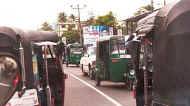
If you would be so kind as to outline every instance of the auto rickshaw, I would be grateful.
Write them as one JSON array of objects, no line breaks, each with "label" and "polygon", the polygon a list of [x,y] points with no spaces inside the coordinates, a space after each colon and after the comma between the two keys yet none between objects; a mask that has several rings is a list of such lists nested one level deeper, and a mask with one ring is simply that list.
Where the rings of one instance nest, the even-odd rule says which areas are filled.
[{"label": "auto rickshaw", "polygon": [[135,64],[140,67],[136,71],[137,84],[136,87],[136,102],[137,106],[190,106],[189,98],[190,86],[189,76],[190,72],[189,60],[190,48],[189,50],[190,35],[189,37],[190,31],[189,29],[190,25],[190,6],[189,8],[190,3],[189,0],[182,0],[169,5],[168,5],[159,10],[152,13],[139,21],[137,25],[137,35],[140,40],[138,53],[137,51],[138,56],[139,64]]},{"label": "auto rickshaw", "polygon": [[66,66],[68,67],[69,64],[74,64],[78,66],[79,66],[81,57],[82,57],[83,53],[83,48],[81,44],[77,43],[71,43],[73,44],[68,44],[66,48]]},{"label": "auto rickshaw", "polygon": [[[46,42],[33,42],[33,46],[34,52],[33,59],[38,61],[40,64],[37,65],[36,69],[39,67],[41,67],[43,71],[36,72],[36,80],[35,84],[39,84],[35,86],[38,86],[40,90],[41,89],[39,93],[43,95],[40,95],[41,104],[44,105],[48,102],[51,103],[51,106],[53,105],[57,106],[61,106],[63,105],[64,97],[63,85],[64,83],[62,79],[63,79],[63,74],[62,76],[63,70],[61,69],[62,67],[62,62],[61,55],[56,53],[58,48],[56,46],[58,45],[54,42],[44,41]],[[50,97],[49,96],[52,98],[44,98],[44,94],[46,94],[46,97]],[[34,62],[33,65],[35,65]],[[39,78],[39,83],[38,81]],[[46,102],[44,102],[45,100]]]},{"label": "auto rickshaw", "polygon": [[[1,69],[0,74],[0,106],[6,106],[15,105],[24,106],[28,105],[37,106],[64,106],[64,79],[65,77],[62,69],[60,55],[60,51],[57,49],[54,59],[47,59],[47,52],[42,52],[42,49],[36,49],[42,47],[42,45],[38,45],[33,43],[48,41],[57,42],[58,38],[56,33],[50,32],[28,31],[23,31],[18,29],[6,27],[0,27],[0,58],[1,60],[0,65]],[[56,83],[53,84],[51,83],[56,80]],[[60,98],[55,98],[58,94]],[[50,47],[46,45],[45,49]],[[57,44],[55,48],[59,48]]]},{"label": "auto rickshaw", "polygon": [[97,86],[100,86],[100,82],[105,80],[109,81],[118,82],[123,82],[127,84],[132,86],[133,81],[133,77],[131,80],[128,76],[129,74],[132,76],[134,76],[134,70],[130,70],[129,65],[125,65],[130,63],[131,56],[127,53],[127,51],[125,47],[125,40],[124,36],[106,36],[98,39],[100,40],[97,42],[96,55],[96,67],[94,71],[95,71],[96,83]]}]

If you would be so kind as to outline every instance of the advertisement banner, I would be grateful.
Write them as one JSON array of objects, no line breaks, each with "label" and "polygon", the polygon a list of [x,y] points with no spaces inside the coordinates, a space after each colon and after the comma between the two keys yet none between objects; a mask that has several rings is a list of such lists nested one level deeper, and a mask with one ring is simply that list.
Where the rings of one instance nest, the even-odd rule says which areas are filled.
[{"label": "advertisement banner", "polygon": [[96,42],[100,36],[106,36],[110,35],[110,30],[111,28],[107,26],[102,26],[98,25],[96,26],[87,26],[83,27],[83,31],[84,45],[91,45],[96,46]]}]

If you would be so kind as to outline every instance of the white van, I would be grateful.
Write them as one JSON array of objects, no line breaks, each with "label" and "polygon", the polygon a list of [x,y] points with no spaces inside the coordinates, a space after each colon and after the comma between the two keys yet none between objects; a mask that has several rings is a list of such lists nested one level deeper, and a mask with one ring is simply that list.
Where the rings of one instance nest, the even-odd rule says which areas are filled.
[{"label": "white van", "polygon": [[93,68],[94,68],[96,64],[96,47],[94,47],[90,46],[92,47],[87,47],[85,51],[84,50],[84,54],[80,61],[81,69],[84,75],[88,75],[92,78],[90,79],[94,79],[91,77],[92,73],[91,75],[92,69]]}]

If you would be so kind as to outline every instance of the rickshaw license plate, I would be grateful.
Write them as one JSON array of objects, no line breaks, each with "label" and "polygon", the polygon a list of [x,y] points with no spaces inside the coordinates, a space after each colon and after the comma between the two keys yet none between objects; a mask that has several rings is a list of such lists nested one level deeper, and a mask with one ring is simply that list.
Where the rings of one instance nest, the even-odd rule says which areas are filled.
[{"label": "rickshaw license plate", "polygon": [[7,106],[32,106],[39,105],[37,94],[37,91],[34,89],[29,89],[31,90],[26,90],[24,94],[21,98],[19,96],[18,98],[18,93],[17,91],[14,95],[9,101],[6,105]]}]

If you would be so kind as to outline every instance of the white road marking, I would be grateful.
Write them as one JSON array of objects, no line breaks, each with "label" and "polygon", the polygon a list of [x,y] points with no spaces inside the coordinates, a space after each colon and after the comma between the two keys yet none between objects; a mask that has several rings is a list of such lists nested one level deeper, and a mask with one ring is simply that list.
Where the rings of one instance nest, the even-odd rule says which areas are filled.
[{"label": "white road marking", "polygon": [[67,73],[71,75],[70,76],[78,80],[87,86],[94,90],[100,94],[108,100],[114,104],[116,105],[114,106],[123,106],[121,104],[112,98],[101,91],[96,88],[90,84],[83,80],[71,73]]}]

